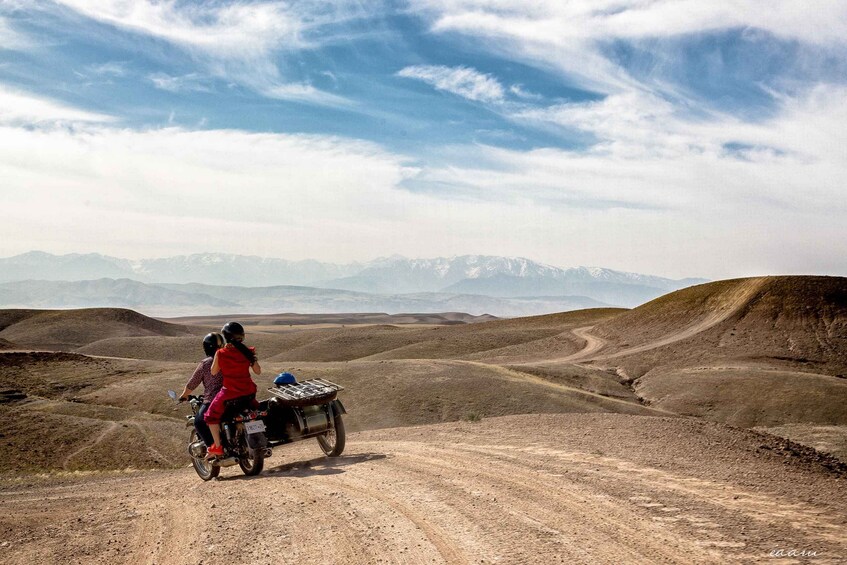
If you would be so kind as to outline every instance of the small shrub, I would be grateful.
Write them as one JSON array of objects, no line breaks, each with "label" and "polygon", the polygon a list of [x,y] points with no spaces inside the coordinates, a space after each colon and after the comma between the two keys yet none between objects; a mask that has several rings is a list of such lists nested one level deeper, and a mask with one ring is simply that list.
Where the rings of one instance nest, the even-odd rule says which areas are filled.
[{"label": "small shrub", "polygon": [[482,412],[472,411],[465,415],[464,420],[471,422],[478,422],[482,420],[483,416]]}]

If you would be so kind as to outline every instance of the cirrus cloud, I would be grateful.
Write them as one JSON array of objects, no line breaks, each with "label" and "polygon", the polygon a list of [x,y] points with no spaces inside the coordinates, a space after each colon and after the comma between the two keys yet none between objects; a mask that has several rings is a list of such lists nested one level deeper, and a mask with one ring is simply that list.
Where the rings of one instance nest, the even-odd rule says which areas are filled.
[{"label": "cirrus cloud", "polygon": [[[203,65],[207,74],[244,85],[264,96],[330,106],[350,105],[343,97],[322,91],[308,84],[287,80],[280,71],[275,58],[280,54],[294,52],[314,46],[303,35],[310,26],[320,25],[321,19],[326,16],[327,8],[320,2],[295,5],[282,2],[188,3],[171,0],[106,0],[94,3],[83,0],[55,0],[60,4],[96,21],[167,42],[182,48]],[[172,91],[198,90],[196,80],[182,80],[156,75],[150,79],[160,88]]]},{"label": "cirrus cloud", "polygon": [[397,76],[419,80],[429,84],[438,90],[449,92],[473,101],[492,102],[502,101],[504,94],[504,88],[496,78],[467,67],[450,67],[439,65],[416,65],[406,67],[397,72]]},{"label": "cirrus cloud", "polygon": [[90,112],[47,98],[20,91],[10,89],[0,84],[0,124],[35,125],[53,123],[106,122],[114,121],[114,117],[94,112]]}]

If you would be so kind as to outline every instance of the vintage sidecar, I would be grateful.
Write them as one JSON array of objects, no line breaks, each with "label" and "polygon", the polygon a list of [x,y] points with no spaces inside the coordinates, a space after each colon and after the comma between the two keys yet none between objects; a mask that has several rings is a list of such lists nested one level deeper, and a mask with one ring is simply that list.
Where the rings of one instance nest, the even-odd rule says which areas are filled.
[{"label": "vintage sidecar", "polygon": [[286,382],[276,379],[274,388],[268,388],[272,397],[260,403],[260,411],[264,424],[268,447],[274,447],[301,440],[315,438],[325,454],[330,457],[337,457],[344,451],[346,437],[343,419],[346,410],[337,396],[338,392],[344,390],[341,386],[323,379],[316,378],[295,382]]}]

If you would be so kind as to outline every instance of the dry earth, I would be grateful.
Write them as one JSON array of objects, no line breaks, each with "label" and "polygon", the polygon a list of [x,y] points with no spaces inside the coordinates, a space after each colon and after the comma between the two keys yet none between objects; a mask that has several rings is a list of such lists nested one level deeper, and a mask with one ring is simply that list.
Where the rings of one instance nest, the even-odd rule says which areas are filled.
[{"label": "dry earth", "polygon": [[317,446],[312,442],[277,449],[264,474],[249,480],[229,468],[221,480],[202,484],[190,470],[107,474],[84,477],[27,478],[6,481],[0,509],[0,528],[5,563],[65,562],[76,563],[536,563],[653,563],[801,562],[768,557],[773,550],[815,551],[817,563],[842,563],[847,557],[847,492],[844,475],[821,465],[829,462],[772,437],[699,421],[607,414],[590,415],[530,415],[352,434],[346,455],[334,460],[315,457]]},{"label": "dry earth", "polygon": [[[346,455],[336,460],[318,459],[314,442],[277,449],[264,474],[251,480],[228,468],[219,482],[203,483],[185,466],[183,410],[175,412],[163,391],[181,388],[199,358],[199,337],[220,321],[213,318],[163,322],[114,308],[64,312],[0,311],[0,486],[0,551],[4,562],[283,563],[518,563],[541,562],[610,563],[847,562],[845,461],[847,432],[847,279],[830,277],[762,277],[702,285],[668,295],[633,310],[603,309],[476,323],[456,315],[366,319],[340,318],[257,317],[247,331],[269,375],[258,379],[261,391],[278,371],[291,370],[302,377],[325,377],[344,385],[350,435]],[[816,552],[812,557],[770,556],[777,550]]]}]

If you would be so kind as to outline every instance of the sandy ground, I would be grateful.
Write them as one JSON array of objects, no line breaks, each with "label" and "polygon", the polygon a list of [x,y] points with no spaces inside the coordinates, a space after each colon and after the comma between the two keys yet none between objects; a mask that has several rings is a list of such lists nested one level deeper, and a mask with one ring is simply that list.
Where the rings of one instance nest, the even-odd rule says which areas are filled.
[{"label": "sandy ground", "polygon": [[322,458],[314,441],[277,449],[262,476],[248,479],[235,467],[224,469],[220,480],[204,483],[188,468],[181,470],[4,479],[0,501],[0,554],[4,563],[509,563],[663,563],[808,562],[808,558],[772,558],[772,550],[815,552],[814,563],[843,563],[847,558],[847,491],[844,476],[775,438],[727,426],[686,419],[609,414],[519,416],[350,434],[347,452],[337,460]]}]

